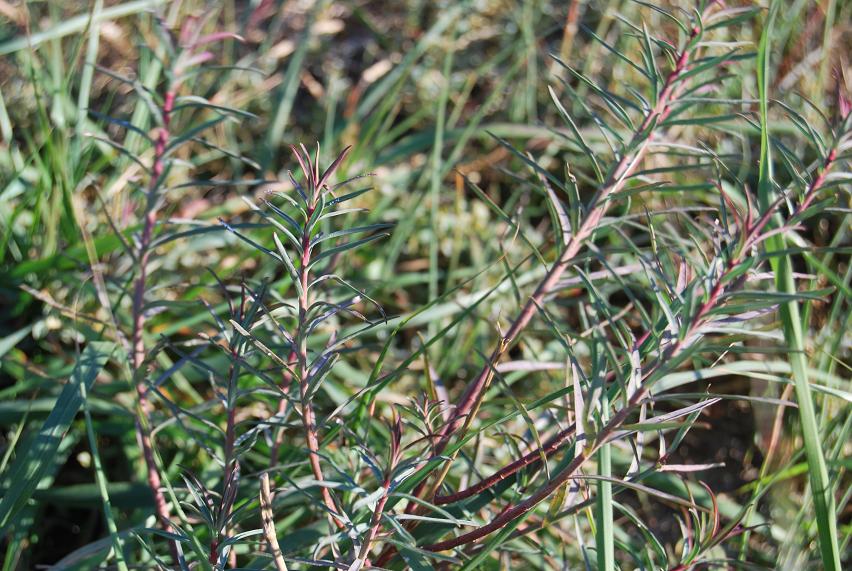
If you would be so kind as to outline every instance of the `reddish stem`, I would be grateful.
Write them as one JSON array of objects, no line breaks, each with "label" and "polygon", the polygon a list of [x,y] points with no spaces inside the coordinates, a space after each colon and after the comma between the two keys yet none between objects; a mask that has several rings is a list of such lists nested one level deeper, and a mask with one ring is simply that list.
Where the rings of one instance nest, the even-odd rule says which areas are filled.
[{"label": "reddish stem", "polygon": [[[324,504],[332,514],[340,514],[329,489],[321,484],[325,481],[320,461],[318,436],[314,410],[308,390],[308,381],[307,316],[309,305],[308,291],[309,287],[309,267],[311,259],[310,238],[310,232],[307,223],[316,209],[316,201],[319,196],[315,196],[307,209],[306,224],[301,240],[302,247],[300,273],[300,280],[301,292],[299,296],[299,321],[297,334],[300,402],[306,442],[309,452],[309,460],[314,477],[320,485],[320,489]],[[344,525],[336,516],[332,515],[330,519],[338,529],[345,529]],[[310,178],[306,170],[306,176]]]},{"label": "reddish stem", "polygon": [[[717,306],[725,289],[725,278],[743,261],[748,250],[743,249],[727,263],[725,270],[709,293],[708,297],[693,317],[686,335],[672,344],[657,361],[655,365],[646,370],[639,388],[630,398],[626,406],[619,410],[597,435],[593,444],[584,450],[563,470],[526,500],[502,512],[491,522],[475,530],[452,539],[425,546],[424,549],[432,551],[442,551],[477,541],[529,512],[558,488],[571,479],[578,469],[604,444],[610,440],[614,432],[619,429],[633,411],[645,398],[649,393],[650,388],[644,382],[664,364],[674,359],[706,322],[706,317],[710,310]],[[812,201],[815,194],[825,182],[828,169],[832,166],[833,160],[826,161],[823,169],[807,190],[800,205],[794,210],[794,215],[801,213]],[[751,235],[756,230],[752,229],[745,230]],[[833,151],[828,157],[836,156]]]},{"label": "reddish stem", "polygon": [[[270,451],[270,468],[278,464],[280,453],[280,448],[283,443],[284,436],[284,432],[283,428],[279,428],[276,432],[274,441]],[[285,368],[282,374],[282,380],[280,386],[281,391],[287,393],[293,381],[293,376],[290,370]],[[287,399],[282,398],[278,401],[277,414],[281,415],[285,412],[287,405]],[[294,348],[290,353],[287,359],[288,365],[294,362],[299,354]]]},{"label": "reddish stem", "polygon": [[506,479],[525,467],[530,466],[537,466],[542,460],[542,455],[548,457],[560,449],[568,442],[570,437],[575,431],[575,425],[572,425],[554,436],[541,447],[506,466],[491,476],[466,489],[451,494],[434,497],[433,504],[442,505],[456,502],[480,493]]},{"label": "reddish stem", "polygon": [[[440,454],[454,436],[463,437],[491,381],[496,365],[509,350],[532,319],[548,294],[553,290],[580,250],[584,242],[595,230],[610,205],[610,197],[621,191],[632,173],[645,155],[655,130],[672,112],[671,104],[676,101],[686,86],[685,82],[678,83],[679,77],[689,69],[689,51],[686,47],[679,56],[674,69],[668,76],[653,109],[648,113],[631,141],[625,148],[633,150],[620,158],[605,182],[592,200],[586,216],[575,233],[570,236],[559,258],[536,288],[505,335],[500,340],[478,375],[466,388],[458,402],[451,418],[443,427],[434,451],[436,455]],[[510,509],[493,521],[497,522],[509,517],[508,522],[526,512]],[[413,495],[421,497],[428,484],[428,479],[424,479],[415,489]],[[687,46],[696,38],[700,31],[697,27],[692,30]],[[412,502],[405,511],[412,512],[420,509]],[[492,522],[483,536],[498,528]],[[387,562],[390,549],[378,561]],[[436,491],[440,481],[431,485]]]},{"label": "reddish stem", "polygon": [[[144,218],[144,224],[138,252],[138,276],[135,283],[132,307],[132,322],[131,343],[133,368],[140,413],[140,417],[136,421],[137,439],[142,450],[146,466],[148,484],[154,497],[156,514],[164,531],[172,533],[173,529],[170,522],[170,511],[161,488],[161,479],[155,461],[150,429],[150,404],[147,397],[147,386],[141,369],[144,365],[146,352],[143,334],[145,323],[144,302],[151,242],[157,218],[156,201],[151,199],[158,186],[159,180],[164,170],[164,156],[169,140],[169,124],[176,94],[170,89],[166,94],[162,110],[164,125],[158,132],[149,189],[148,209]],[[170,541],[170,548],[173,557],[177,560],[177,549],[174,541]]]},{"label": "reddish stem", "polygon": [[389,497],[387,493],[391,482],[387,479],[383,484],[385,493],[378,501],[371,520],[368,533],[359,552],[358,558],[364,561],[369,566],[367,559],[373,542],[379,531],[381,523],[381,519],[384,509]]},{"label": "reddish stem", "polygon": [[[709,312],[718,305],[725,290],[725,280],[744,259],[750,248],[743,247],[730,259],[702,305],[693,317],[687,334],[681,339],[675,341],[643,376],[643,383],[631,397],[625,407],[618,411],[596,437],[594,443],[585,449],[549,482],[534,493],[525,501],[505,509],[491,522],[475,530],[452,539],[425,546],[427,550],[440,551],[477,541],[526,514],[571,478],[590,456],[611,438],[614,433],[649,393],[649,388],[644,383],[662,364],[674,358],[691,340],[705,322]],[[439,446],[440,451],[458,427],[458,418],[470,412],[486,387],[493,366],[515,339],[517,334],[531,317],[537,303],[532,303],[540,292],[548,290],[543,287],[557,270],[566,258],[570,260],[576,253],[568,253],[570,248],[566,246],[565,252],[534,294],[509,332],[503,339],[483,372],[465,392],[456,411],[454,421],[449,423]],[[808,188],[794,216],[805,210],[813,201],[817,192],[826,183],[828,171],[836,159],[836,150],[832,149],[820,172]],[[776,205],[772,206],[756,224],[743,228],[746,235],[744,244],[749,245],[757,243]],[[674,80],[687,66],[688,57],[685,50],[678,60],[677,69],[670,75],[660,98],[661,102],[675,97],[672,87]],[[600,217],[598,207],[594,207],[571,243],[578,243],[576,236],[581,236],[588,221]],[[461,499],[475,493],[466,491],[447,497]],[[671,108],[666,102],[663,111],[659,113],[659,121],[663,120]],[[501,471],[496,476],[504,473],[516,464],[521,464],[531,456],[527,456]],[[618,190],[604,188],[598,195],[605,197]],[[622,171],[623,158],[614,172]],[[644,145],[636,152],[637,158],[644,150]],[[643,341],[649,337],[650,331],[641,337]],[[491,485],[497,482],[492,476],[489,480]],[[388,561],[389,552],[380,561]],[[622,179],[630,170],[624,168]],[[479,489],[485,489],[490,486],[486,484]]]},{"label": "reddish stem", "polygon": [[[436,447],[436,453],[440,454],[468,416],[474,410],[490,382],[496,364],[517,340],[520,334],[530,322],[545,298],[553,289],[578,253],[584,242],[595,230],[609,206],[609,197],[623,189],[628,178],[644,156],[653,133],[645,133],[666,119],[671,111],[670,104],[675,101],[685,84],[677,84],[678,77],[688,69],[688,51],[684,50],[678,60],[676,67],[668,76],[654,109],[646,116],[628,148],[635,148],[634,152],[625,154],[616,164],[612,173],[593,199],[588,214],[576,232],[570,238],[558,260],[539,284],[508,331],[501,339],[477,377],[469,384],[457,404],[452,418],[441,431],[441,437]],[[694,29],[690,41],[698,34]]]}]

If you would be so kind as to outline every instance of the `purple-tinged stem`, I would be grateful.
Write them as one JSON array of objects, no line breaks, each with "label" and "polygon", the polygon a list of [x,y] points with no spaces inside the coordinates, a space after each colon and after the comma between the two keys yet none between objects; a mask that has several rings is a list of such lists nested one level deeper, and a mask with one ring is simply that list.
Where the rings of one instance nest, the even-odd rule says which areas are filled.
[{"label": "purple-tinged stem", "polygon": [[[574,476],[581,466],[603,445],[610,440],[613,435],[622,425],[633,411],[649,395],[650,387],[643,383],[664,364],[672,360],[690,343],[692,338],[706,322],[706,318],[710,311],[719,305],[726,290],[725,283],[734,283],[726,279],[737,266],[743,262],[749,250],[742,247],[736,256],[732,257],[703,304],[699,308],[693,318],[685,336],[671,344],[651,368],[647,369],[643,375],[643,382],[627,402],[597,434],[593,443],[582,451],[571,463],[527,499],[503,511],[491,522],[475,530],[452,539],[422,547],[431,551],[441,551],[475,542],[526,514]],[[801,202],[794,212],[794,216],[805,210],[813,201],[815,196],[827,179],[827,174],[836,159],[836,152],[832,150],[822,169],[807,190]],[[757,224],[745,230],[746,242],[758,240],[765,225]]]},{"label": "purple-tinged stem", "polygon": [[[148,264],[151,252],[150,247],[157,218],[156,201],[149,198],[138,253],[138,276],[135,283],[132,304],[132,329],[131,338],[132,362],[139,406],[139,415],[136,420],[137,439],[142,450],[147,472],[147,480],[154,498],[156,514],[164,531],[171,533],[173,529],[170,522],[170,511],[161,487],[161,478],[155,461],[150,430],[150,408],[144,374],[140,369],[144,366],[146,351],[143,334],[145,324],[144,297],[147,281]],[[166,94],[162,109],[163,125],[159,130],[155,144],[154,162],[148,191],[151,196],[156,190],[164,170],[164,156],[170,138],[169,125],[175,99],[175,91],[169,90]],[[172,556],[177,560],[177,550],[174,541],[170,541]]]}]

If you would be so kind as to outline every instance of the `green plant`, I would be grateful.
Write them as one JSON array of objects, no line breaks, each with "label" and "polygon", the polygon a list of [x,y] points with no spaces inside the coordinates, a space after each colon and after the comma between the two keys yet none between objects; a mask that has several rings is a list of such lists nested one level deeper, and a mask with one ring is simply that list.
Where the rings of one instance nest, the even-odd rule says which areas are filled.
[{"label": "green plant", "polygon": [[[848,435],[852,428],[845,333],[852,314],[848,238],[848,189],[852,120],[841,77],[828,99],[826,64],[808,102],[773,82],[773,50],[795,37],[789,19],[806,8],[761,10],[702,0],[695,7],[572,3],[564,15],[548,3],[524,3],[504,17],[464,2],[430,14],[425,5],[405,4],[405,26],[435,16],[415,42],[388,56],[386,75],[377,80],[366,72],[348,88],[335,66],[326,66],[347,44],[312,42],[341,22],[373,29],[368,7],[320,2],[275,13],[265,1],[242,12],[234,5],[173,4],[141,22],[138,77],[97,65],[102,21],[155,3],[103,7],[22,41],[0,42],[0,53],[18,53],[38,94],[56,77],[77,86],[77,98],[39,106],[28,146],[15,146],[0,108],[5,197],[35,179],[51,207],[23,196],[1,218],[0,269],[15,286],[16,316],[43,305],[45,313],[0,338],[1,373],[14,379],[0,394],[13,399],[0,413],[5,431],[0,518],[9,570],[39,530],[35,517],[76,501],[97,505],[105,526],[90,542],[64,553],[56,568],[247,569],[329,568],[350,569],[646,568],[678,570],[743,566],[841,568],[848,541]],[[737,490],[723,481],[738,469],[695,450],[728,434],[717,410],[770,410],[772,429],[752,428],[769,446],[745,442],[741,463],[759,467]],[[69,60],[81,62],[79,82],[63,79],[62,37],[85,30]],[[64,482],[74,458],[94,472],[91,491]],[[833,28],[850,9],[828,3],[820,44],[828,52]],[[61,109],[74,109],[73,129],[60,129]],[[51,220],[63,221],[60,235],[38,235]],[[26,345],[57,314],[62,323]],[[321,138],[315,149],[280,143]],[[45,69],[38,58],[50,47],[54,63]],[[23,258],[44,244],[42,259]],[[540,58],[544,46],[561,57]],[[784,426],[785,408],[798,422]]]}]

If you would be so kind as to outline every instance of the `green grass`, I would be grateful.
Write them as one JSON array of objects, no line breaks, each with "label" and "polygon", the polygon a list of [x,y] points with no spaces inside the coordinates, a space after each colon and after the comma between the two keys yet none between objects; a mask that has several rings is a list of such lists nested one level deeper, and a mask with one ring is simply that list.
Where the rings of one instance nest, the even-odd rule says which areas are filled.
[{"label": "green grass", "polygon": [[[785,342],[790,351],[790,357],[802,432],[809,470],[810,484],[817,523],[822,560],[825,569],[837,570],[841,568],[836,519],[835,487],[831,484],[825,461],[819,430],[819,424],[814,407],[809,382],[802,319],[798,301],[792,300],[781,304],[779,311],[783,327]],[[773,3],[766,21],[759,48],[758,70],[761,116],[761,136],[760,169],[758,183],[758,195],[764,210],[774,197],[768,123],[768,79],[769,67],[768,63],[772,26],[779,4]],[[791,257],[783,254],[770,260],[774,271],[777,291],[792,295],[797,291]],[[782,235],[776,235],[767,240],[767,253],[783,252],[788,245]]]},{"label": "green grass", "polygon": [[[11,4],[0,13],[0,522],[4,571],[56,564],[58,569],[367,569],[665,569],[762,568],[841,569],[848,565],[850,484],[852,271],[849,226],[850,80],[843,73],[852,4],[772,1],[765,7],[676,2],[331,2],[93,2]],[[368,173],[337,189],[316,188],[317,179],[349,147],[326,181],[331,185]],[[261,474],[267,474],[272,496],[261,501]],[[311,158],[290,152],[303,143]]]}]

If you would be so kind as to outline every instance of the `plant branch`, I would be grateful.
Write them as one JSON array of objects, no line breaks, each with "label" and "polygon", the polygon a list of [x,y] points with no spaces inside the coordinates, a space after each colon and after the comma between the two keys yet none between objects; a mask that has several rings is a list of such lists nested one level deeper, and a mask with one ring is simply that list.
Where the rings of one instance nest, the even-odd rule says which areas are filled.
[{"label": "plant branch", "polygon": [[[508,330],[501,338],[480,372],[466,388],[456,405],[450,420],[443,426],[433,452],[439,456],[453,437],[463,438],[474,417],[489,386],[497,364],[514,344],[580,251],[586,239],[593,234],[609,207],[611,198],[619,193],[644,157],[658,127],[671,114],[672,106],[686,89],[687,83],[678,79],[689,70],[691,54],[701,30],[697,26],[692,28],[688,39],[676,61],[673,69],[668,75],[653,107],[645,117],[588,206],[587,213],[575,232],[566,237],[562,253],[531,295]],[[457,453],[446,460],[437,478],[429,487],[429,479],[424,479],[412,493],[421,498],[428,485],[430,495],[436,494]],[[509,521],[525,513],[569,478],[571,473],[527,508],[522,504],[503,512],[495,521]],[[422,509],[419,505],[409,504],[406,511],[415,512]],[[493,524],[481,537],[502,526]],[[583,456],[579,454],[563,474]],[[389,555],[387,551],[378,561],[386,561]]]},{"label": "plant branch", "polygon": [[[597,434],[592,444],[583,450],[560,472],[527,499],[513,507],[506,509],[490,523],[470,532],[449,540],[425,546],[426,550],[441,551],[474,542],[501,528],[526,514],[574,476],[581,466],[603,445],[609,441],[633,411],[650,394],[650,385],[646,382],[666,365],[674,360],[683,349],[690,345],[708,319],[709,312],[720,305],[728,284],[735,284],[745,278],[732,279],[731,275],[745,259],[750,249],[741,248],[732,256],[702,305],[698,309],[692,319],[685,335],[671,344],[650,368],[645,370],[638,389],[630,396],[628,401]],[[815,195],[827,181],[827,172],[834,163],[837,154],[832,151],[816,178],[806,191],[793,216],[800,214],[812,203]],[[751,242],[761,235],[766,225],[750,224],[742,230],[745,243]],[[777,201],[772,208],[777,209]]]},{"label": "plant branch", "polygon": [[[278,465],[280,453],[280,448],[283,443],[284,435],[284,429],[279,427],[275,434],[274,441],[270,451],[270,467]],[[282,373],[282,379],[280,385],[280,389],[284,392],[288,391],[294,379],[291,369],[285,368]],[[282,398],[278,401],[277,414],[281,415],[286,411],[287,405],[287,399]],[[298,355],[296,349],[291,350],[287,359],[287,363],[292,364],[296,359]]]},{"label": "plant branch", "polygon": [[272,505],[272,494],[270,488],[268,473],[265,472],[260,475],[260,505],[264,535],[269,547],[272,556],[276,571],[288,571],[277,537],[273,516]]},{"label": "plant branch", "polygon": [[442,496],[435,496],[433,502],[438,505],[454,503],[478,494],[490,488],[528,466],[535,467],[542,462],[542,455],[548,457],[563,447],[574,433],[576,425],[572,425],[554,436],[541,447],[536,449],[501,469],[490,477],[484,479],[476,484],[458,492]]},{"label": "plant branch", "polygon": [[[133,374],[138,401],[138,412],[135,424],[138,442],[142,450],[147,472],[147,481],[154,497],[156,514],[164,531],[170,533],[174,532],[170,522],[170,511],[161,487],[161,478],[155,461],[150,426],[150,404],[148,399],[144,368],[146,352],[143,333],[145,325],[144,302],[153,233],[157,218],[157,193],[161,178],[164,172],[164,157],[170,137],[169,127],[176,94],[170,87],[166,93],[162,109],[163,124],[158,133],[155,146],[152,173],[148,190],[147,206],[144,218],[144,223],[136,258],[138,262],[138,275],[135,282],[132,303],[132,323],[131,342]],[[174,541],[170,540],[171,555],[177,560],[177,550]]]},{"label": "plant branch", "polygon": [[[584,242],[597,228],[600,221],[608,209],[610,198],[623,189],[628,179],[644,156],[657,127],[671,113],[671,106],[685,87],[685,83],[676,80],[688,70],[690,50],[684,49],[678,59],[674,70],[669,74],[652,111],[647,114],[641,125],[626,148],[627,150],[612,169],[606,181],[594,196],[588,209],[588,213],[575,233],[569,237],[559,258],[536,288],[507,332],[503,336],[478,375],[466,388],[456,405],[451,420],[443,427],[435,452],[440,454],[453,436],[464,436],[458,433],[464,419],[473,413],[489,385],[496,365],[513,345],[534,316],[546,297],[553,289],[579,252]],[[696,27],[691,33],[689,44],[697,37],[699,31]]]},{"label": "plant branch", "polygon": [[298,326],[295,338],[298,344],[297,352],[300,405],[306,442],[309,452],[309,461],[314,477],[320,485],[321,494],[326,507],[330,512],[330,519],[338,529],[345,529],[344,525],[339,519],[340,512],[328,488],[322,485],[325,480],[320,461],[319,444],[315,414],[309,390],[310,385],[307,342],[309,333],[308,312],[310,305],[309,299],[311,252],[311,230],[310,221],[317,208],[321,190],[321,182],[317,164],[312,167],[310,157],[306,151],[304,159],[299,155],[299,151],[294,146],[293,151],[302,166],[309,192],[305,223],[301,238],[301,254],[299,276],[300,284],[298,306]]}]

